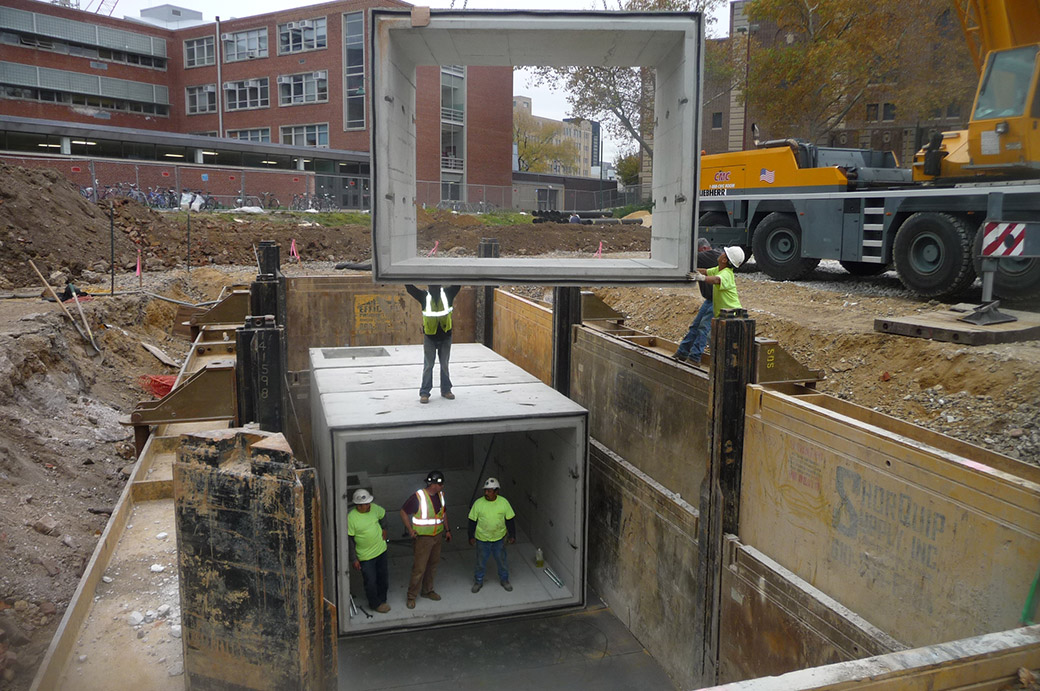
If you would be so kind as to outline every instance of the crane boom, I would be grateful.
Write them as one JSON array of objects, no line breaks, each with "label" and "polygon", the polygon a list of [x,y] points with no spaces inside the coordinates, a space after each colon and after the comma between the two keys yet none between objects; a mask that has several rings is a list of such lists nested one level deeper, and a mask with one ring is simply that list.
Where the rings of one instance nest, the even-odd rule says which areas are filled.
[{"label": "crane boom", "polygon": [[981,74],[987,53],[996,50],[1003,50],[1027,44],[1040,42],[1040,3],[1036,0],[954,0],[953,4],[956,11],[977,71]]}]

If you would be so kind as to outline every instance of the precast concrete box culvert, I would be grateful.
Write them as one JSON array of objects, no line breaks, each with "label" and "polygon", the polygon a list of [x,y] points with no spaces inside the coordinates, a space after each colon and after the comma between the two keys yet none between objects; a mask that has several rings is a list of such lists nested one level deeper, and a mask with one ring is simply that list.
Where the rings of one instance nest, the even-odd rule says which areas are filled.
[{"label": "precast concrete box culvert", "polygon": [[[434,388],[429,404],[421,404],[418,391],[422,373],[422,345],[318,348],[310,350],[312,415],[315,454],[322,494],[322,520],[326,596],[338,606],[340,635],[350,635],[583,605],[585,601],[588,411],[488,348],[477,344],[454,344],[449,358],[454,401],[439,396],[439,366],[434,367]],[[399,512],[407,499],[425,485],[427,473],[435,468],[445,474],[444,495],[453,541],[444,543],[434,585],[441,601],[418,597],[414,610],[406,607],[406,594],[413,561],[413,547]],[[367,603],[360,572],[351,569],[346,520],[357,488],[367,489],[387,514],[390,612],[372,612]],[[500,496],[507,499],[516,513],[517,543],[506,546],[511,592],[501,587],[494,559],[488,560],[482,590],[472,594],[477,551],[467,541],[468,514],[489,476],[500,480]],[[536,565],[539,550],[545,563]]]}]

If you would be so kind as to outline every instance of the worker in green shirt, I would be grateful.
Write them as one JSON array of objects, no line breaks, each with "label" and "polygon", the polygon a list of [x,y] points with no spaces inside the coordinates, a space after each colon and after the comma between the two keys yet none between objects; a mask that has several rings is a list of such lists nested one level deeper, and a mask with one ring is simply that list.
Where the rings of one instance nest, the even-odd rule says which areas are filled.
[{"label": "worker in green shirt", "polygon": [[498,496],[499,482],[496,478],[489,477],[484,484],[484,496],[475,501],[468,515],[468,531],[469,543],[476,546],[476,565],[473,585],[470,592],[477,593],[482,588],[488,558],[493,556],[497,566],[500,583],[506,591],[512,591],[514,587],[510,584],[505,545],[507,538],[510,545],[516,542],[515,514],[509,502],[503,497]]},{"label": "worker in green shirt", "polygon": [[712,285],[712,298],[714,317],[718,319],[721,310],[742,309],[737,293],[734,272],[744,261],[745,257],[744,252],[739,246],[731,246],[725,248],[718,258],[718,266],[710,269],[697,269],[697,273],[691,275],[698,281],[702,281]]},{"label": "worker in green shirt", "polygon": [[387,613],[391,609],[387,602],[388,580],[387,535],[385,520],[385,510],[374,501],[373,495],[363,488],[355,491],[352,498],[355,506],[347,513],[348,531],[349,558],[354,569],[361,572],[366,596],[370,608],[380,613]]}]

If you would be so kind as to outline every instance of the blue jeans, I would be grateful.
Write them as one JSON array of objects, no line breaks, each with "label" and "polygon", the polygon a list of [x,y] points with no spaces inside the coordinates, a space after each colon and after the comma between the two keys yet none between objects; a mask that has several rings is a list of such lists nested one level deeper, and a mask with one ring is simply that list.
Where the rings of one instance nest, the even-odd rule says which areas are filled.
[{"label": "blue jeans", "polygon": [[440,388],[442,394],[451,392],[452,386],[449,373],[449,361],[451,345],[451,335],[437,342],[429,336],[424,335],[424,365],[420,390],[420,396],[429,396],[432,389],[433,379],[432,374],[435,358],[439,360],[440,366]]},{"label": "blue jeans", "polygon": [[677,355],[685,356],[699,362],[708,341],[713,315],[713,300],[705,300],[696,315],[686,335],[678,346]]},{"label": "blue jeans", "polygon": [[491,542],[476,540],[476,565],[474,579],[475,583],[483,583],[486,565],[489,557],[494,557],[497,567],[499,580],[503,583],[508,582],[509,578],[507,559],[505,547],[505,538]]},{"label": "blue jeans", "polygon": [[387,601],[388,583],[388,561],[387,552],[385,551],[374,559],[360,561],[361,570],[365,592],[369,607],[373,609]]}]

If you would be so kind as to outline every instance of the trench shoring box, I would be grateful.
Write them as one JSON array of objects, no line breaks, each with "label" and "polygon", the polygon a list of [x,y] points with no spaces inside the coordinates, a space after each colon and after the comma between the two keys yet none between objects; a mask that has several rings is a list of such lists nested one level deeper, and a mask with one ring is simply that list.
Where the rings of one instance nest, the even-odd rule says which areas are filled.
[{"label": "trench shoring box", "polygon": [[[323,500],[323,527],[327,596],[341,607],[340,635],[476,619],[585,604],[588,411],[481,344],[457,344],[452,347],[450,366],[455,401],[439,396],[439,366],[434,366],[434,392],[429,404],[420,404],[418,393],[423,357],[422,345],[316,348],[311,350],[311,402],[315,452]],[[444,472],[448,520],[455,540],[444,543],[434,588],[443,597],[438,603],[419,597],[415,610],[405,608],[405,593],[412,563],[412,548],[399,513],[406,499],[424,484],[425,475],[434,468]],[[388,599],[392,612],[370,616],[359,573],[350,568],[347,532],[349,500],[357,486],[369,489],[386,512],[390,581]],[[487,477],[497,477],[516,514],[517,543],[507,547],[511,592],[501,589],[494,560],[489,561],[482,592],[470,593],[474,577],[475,550],[466,541],[468,511]],[[535,549],[542,549],[549,573],[534,564]],[[351,593],[359,611],[351,617]]]}]

